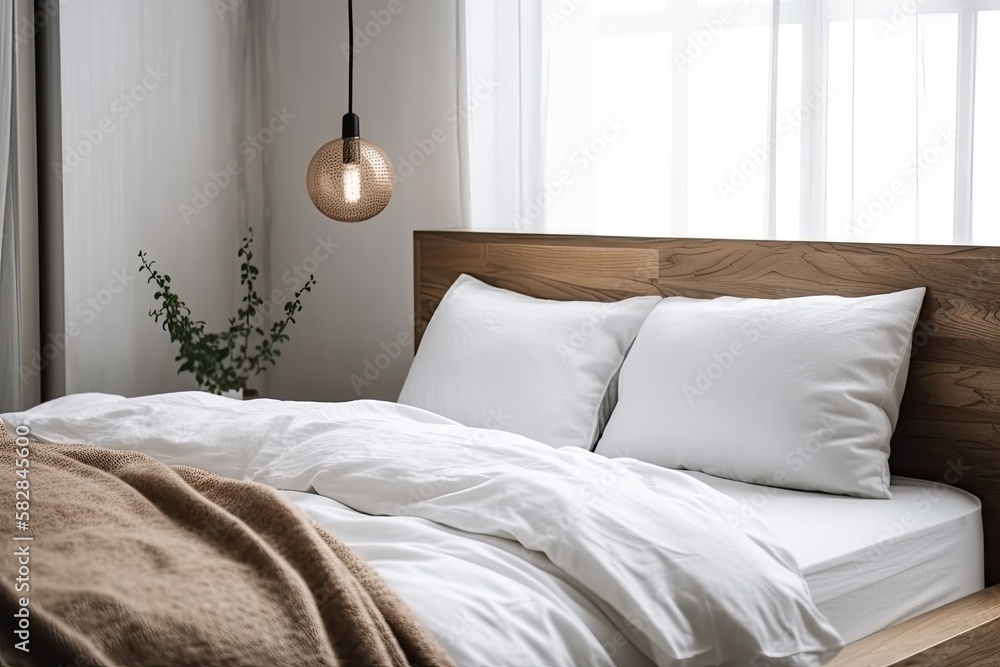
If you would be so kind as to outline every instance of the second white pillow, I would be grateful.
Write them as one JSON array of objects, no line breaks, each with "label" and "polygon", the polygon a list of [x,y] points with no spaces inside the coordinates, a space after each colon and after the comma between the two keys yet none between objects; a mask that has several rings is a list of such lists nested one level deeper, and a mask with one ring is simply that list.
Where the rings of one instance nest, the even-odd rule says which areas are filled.
[{"label": "second white pillow", "polygon": [[730,479],[773,486],[876,498],[889,498],[889,443],[896,421],[907,374],[912,336],[926,290],[920,288],[896,293],[858,298],[823,296],[774,300],[727,298],[700,300],[676,297],[663,300],[648,317],[624,363],[619,382],[619,402],[595,451],[610,457],[628,456],[671,468],[696,470]]}]

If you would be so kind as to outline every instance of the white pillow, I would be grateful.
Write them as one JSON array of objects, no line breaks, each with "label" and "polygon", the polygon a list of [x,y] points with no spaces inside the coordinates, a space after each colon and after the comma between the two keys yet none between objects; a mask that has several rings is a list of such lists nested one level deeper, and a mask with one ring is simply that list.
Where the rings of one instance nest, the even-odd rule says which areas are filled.
[{"label": "white pillow", "polygon": [[614,303],[554,301],[538,299],[488,285],[464,274],[450,288],[429,323],[398,402],[432,411],[468,426],[497,429],[519,434],[556,447],[567,446],[591,448],[597,437],[602,403],[632,341],[649,312],[662,300],[659,296],[637,297]]},{"label": "white pillow", "polygon": [[907,376],[912,336],[926,290],[921,288],[890,294],[858,298],[825,296],[772,300],[726,298],[699,300],[677,297],[663,300],[647,318],[620,372],[619,402],[595,451],[608,457],[627,456],[671,468],[695,470],[730,479],[773,486],[875,498],[889,498],[889,446]]}]

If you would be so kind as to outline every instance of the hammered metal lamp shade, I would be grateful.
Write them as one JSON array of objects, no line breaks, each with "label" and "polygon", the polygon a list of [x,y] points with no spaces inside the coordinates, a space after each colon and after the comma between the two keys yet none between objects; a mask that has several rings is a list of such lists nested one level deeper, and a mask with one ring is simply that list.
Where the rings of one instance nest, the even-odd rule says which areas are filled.
[{"label": "hammered metal lamp shade", "polygon": [[391,161],[386,153],[377,145],[358,137],[346,137],[326,143],[313,157],[307,172],[307,187],[313,203],[326,217],[343,222],[361,222],[374,217],[384,210],[392,197],[394,189],[394,173]]}]

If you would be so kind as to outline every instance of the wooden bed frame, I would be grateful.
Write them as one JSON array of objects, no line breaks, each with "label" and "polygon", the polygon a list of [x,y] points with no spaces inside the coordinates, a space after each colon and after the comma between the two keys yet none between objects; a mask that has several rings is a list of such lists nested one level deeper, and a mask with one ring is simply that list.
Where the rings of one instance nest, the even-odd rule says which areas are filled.
[{"label": "wooden bed frame", "polygon": [[772,298],[826,294],[862,296],[924,286],[929,289],[914,340],[914,356],[889,461],[894,474],[952,484],[979,496],[983,505],[987,590],[883,631],[847,647],[830,667],[888,667],[1000,665],[1000,248],[975,247],[613,237],[466,231],[415,231],[415,286],[417,342],[445,291],[464,272],[494,285],[537,297],[564,300],[612,301],[639,295],[684,296],[698,298],[729,296]]}]

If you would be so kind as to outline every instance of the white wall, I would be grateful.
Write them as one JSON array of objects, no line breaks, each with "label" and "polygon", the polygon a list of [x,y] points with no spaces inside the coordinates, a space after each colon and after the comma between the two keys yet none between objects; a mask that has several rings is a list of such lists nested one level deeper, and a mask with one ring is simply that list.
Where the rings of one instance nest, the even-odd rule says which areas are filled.
[{"label": "white wall", "polygon": [[196,387],[192,375],[177,376],[176,347],[147,314],[155,292],[137,272],[139,249],[147,250],[158,262],[158,268],[172,276],[174,289],[190,304],[195,316],[218,328],[235,312],[236,254],[241,210],[239,184],[229,184],[188,224],[179,205],[192,202],[195,189],[204,190],[212,172],[223,171],[228,160],[239,159],[241,54],[238,11],[219,11],[223,4],[201,0],[88,0],[61,4],[61,50],[64,163],[65,346],[66,392],[99,391],[136,395]]},{"label": "white wall", "polygon": [[[355,20],[360,28],[375,20],[373,10],[385,26],[373,22],[368,29],[377,35],[355,57],[355,110],[361,117],[362,136],[381,145],[393,159],[398,174],[404,170],[400,160],[436,134],[442,141],[409,178],[400,181],[388,209],[372,221],[351,225],[328,220],[313,207],[305,189],[305,171],[314,152],[324,143],[339,136],[347,101],[347,62],[339,44],[346,39],[346,3],[323,0],[278,1],[271,79],[273,106],[286,107],[297,116],[268,150],[272,288],[282,297],[294,288],[296,268],[315,266],[318,287],[304,299],[304,308],[277,367],[268,374],[266,394],[283,399],[348,400],[358,397],[350,376],[365,379],[366,360],[384,366],[383,346],[394,353],[399,339],[411,342],[387,368],[368,373],[372,384],[360,387],[362,397],[395,400],[412,358],[413,267],[412,230],[461,226],[457,131],[449,113],[457,103],[457,45],[455,0],[355,0]],[[341,244],[330,258],[320,262],[326,255],[320,242]]]}]

